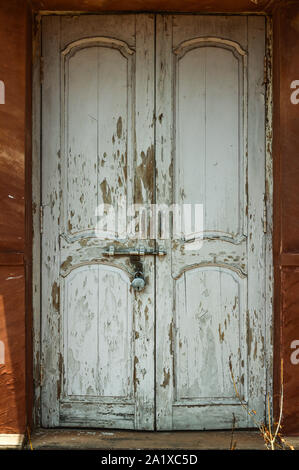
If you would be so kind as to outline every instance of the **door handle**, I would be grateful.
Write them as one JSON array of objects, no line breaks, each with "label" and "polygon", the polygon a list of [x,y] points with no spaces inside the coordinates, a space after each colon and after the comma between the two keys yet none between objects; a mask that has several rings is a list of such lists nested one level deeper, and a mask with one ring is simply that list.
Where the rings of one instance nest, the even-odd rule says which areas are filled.
[{"label": "door handle", "polygon": [[145,248],[141,246],[140,248],[128,248],[118,249],[111,245],[104,250],[103,253],[104,256],[112,256],[110,257],[117,256],[150,256],[148,255],[155,256],[164,256],[166,255],[166,251],[158,247],[158,249]]}]

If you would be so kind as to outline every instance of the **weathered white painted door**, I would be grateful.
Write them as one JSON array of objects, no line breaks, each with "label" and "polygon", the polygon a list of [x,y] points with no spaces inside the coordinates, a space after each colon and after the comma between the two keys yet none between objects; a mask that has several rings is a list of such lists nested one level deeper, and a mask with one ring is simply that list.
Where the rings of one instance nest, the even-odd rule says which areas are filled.
[{"label": "weathered white painted door", "polygon": [[[49,17],[43,19],[42,51],[44,60],[42,138],[43,169],[42,194],[43,203],[42,294],[42,426],[91,426],[136,429],[154,429],[154,258],[148,256],[143,263],[148,282],[146,291],[135,294],[130,285],[135,268],[128,257],[107,257],[103,253],[110,240],[101,240],[96,236],[97,208],[100,204],[113,205],[122,200],[125,209],[133,203],[151,203],[153,198],[154,146],[154,15],[116,15],[110,16]],[[127,248],[137,243],[125,238],[114,246]],[[142,243],[146,248],[150,247],[150,241]]]},{"label": "weathered white painted door", "polygon": [[231,428],[234,415],[237,427],[251,427],[252,423],[242,408],[234,390],[230,372],[231,368],[243,401],[256,411],[257,417],[263,419],[265,404],[265,247],[264,224],[265,162],[264,134],[265,120],[265,95],[263,70],[265,42],[265,21],[263,17],[176,16],[157,16],[157,112],[156,145],[157,183],[157,202],[161,204],[203,204],[203,243],[201,249],[194,249],[191,242],[183,239],[163,242],[169,256],[157,261],[156,282],[157,287],[156,314],[157,348],[157,429],[217,429]]},{"label": "weathered white painted door", "polygon": [[[230,373],[231,368],[244,401],[263,418],[265,398],[264,340],[265,336],[265,255],[264,224],[265,162],[264,135],[264,88],[263,81],[265,24],[262,17],[231,17],[188,15],[84,15],[77,17],[48,17],[43,19],[42,154],[43,243],[42,248],[42,425],[151,429],[167,429],[194,429],[231,428],[234,415],[237,427],[252,427],[235,394]],[[167,208],[174,204],[203,204],[204,238],[200,249],[192,250],[192,243],[182,239],[151,239],[150,234],[138,242],[117,232],[117,239],[100,240],[96,235],[97,207],[101,204],[117,205],[121,200],[128,209],[132,203],[149,204],[156,202]],[[165,257],[143,256],[146,290],[135,293],[130,286],[132,275],[138,268],[130,256],[105,256],[106,247],[154,249],[157,244],[167,252]]]}]

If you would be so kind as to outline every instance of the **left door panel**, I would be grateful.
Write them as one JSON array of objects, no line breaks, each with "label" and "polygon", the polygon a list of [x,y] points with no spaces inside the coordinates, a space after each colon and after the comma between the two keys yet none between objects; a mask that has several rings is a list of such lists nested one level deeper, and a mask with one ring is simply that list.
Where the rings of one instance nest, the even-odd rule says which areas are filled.
[{"label": "left door panel", "polygon": [[[98,427],[132,429],[153,429],[154,425],[154,263],[150,256],[143,263],[148,278],[146,290],[135,295],[130,286],[135,266],[128,257],[104,256],[107,246],[126,248],[136,247],[136,243],[126,235],[129,209],[134,202],[147,204],[153,202],[153,177],[144,178],[143,168],[154,168],[153,162],[143,160],[153,159],[154,131],[154,16],[148,15],[83,16],[76,17],[47,17],[43,19],[42,32],[43,77],[42,86],[42,200],[43,222],[42,248],[42,345],[41,364],[43,373],[42,386],[42,425],[46,427],[66,426]],[[99,217],[117,206],[122,208],[122,223],[106,227],[104,235],[99,228]]]}]

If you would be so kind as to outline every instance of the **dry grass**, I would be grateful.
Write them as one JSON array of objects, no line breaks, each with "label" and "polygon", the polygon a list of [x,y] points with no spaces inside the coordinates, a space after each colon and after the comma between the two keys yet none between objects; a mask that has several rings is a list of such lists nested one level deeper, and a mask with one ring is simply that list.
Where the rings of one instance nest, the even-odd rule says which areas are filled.
[{"label": "dry grass", "polygon": [[237,443],[234,439],[234,434],[236,421],[234,413],[233,415],[232,432],[231,437],[230,450],[235,450],[237,445]]},{"label": "dry grass", "polygon": [[[236,395],[239,400],[241,405],[244,410],[251,418],[256,427],[259,429],[260,433],[264,440],[266,448],[269,450],[294,450],[294,447],[287,442],[282,433],[282,427],[281,423],[282,419],[283,403],[283,360],[281,360],[281,382],[280,405],[279,417],[278,422],[273,423],[271,417],[272,415],[270,397],[268,393],[267,398],[267,405],[268,423],[264,423],[260,422],[256,419],[256,411],[251,409],[244,403],[240,396],[235,380],[231,365],[230,366],[231,375]],[[233,436],[235,425],[235,418],[234,416],[231,444],[231,450],[235,450],[237,444],[233,442]]]}]

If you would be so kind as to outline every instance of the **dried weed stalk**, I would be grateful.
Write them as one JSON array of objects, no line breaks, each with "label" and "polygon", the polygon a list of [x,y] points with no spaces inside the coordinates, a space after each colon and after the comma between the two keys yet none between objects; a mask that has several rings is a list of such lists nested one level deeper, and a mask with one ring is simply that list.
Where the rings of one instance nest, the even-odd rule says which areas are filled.
[{"label": "dried weed stalk", "polygon": [[[230,367],[231,375],[236,395],[239,400],[242,407],[245,411],[251,418],[258,429],[259,429],[260,433],[264,440],[266,448],[269,450],[294,450],[294,447],[288,443],[282,434],[282,425],[281,425],[283,405],[283,360],[281,360],[281,382],[280,405],[280,409],[278,422],[271,423],[271,406],[269,393],[267,396],[268,420],[268,424],[260,422],[256,419],[256,411],[251,409],[245,404],[241,398],[238,390],[236,384],[231,364],[230,363]],[[234,422],[233,429],[234,431],[235,424]],[[232,448],[232,441],[231,446]]]}]

